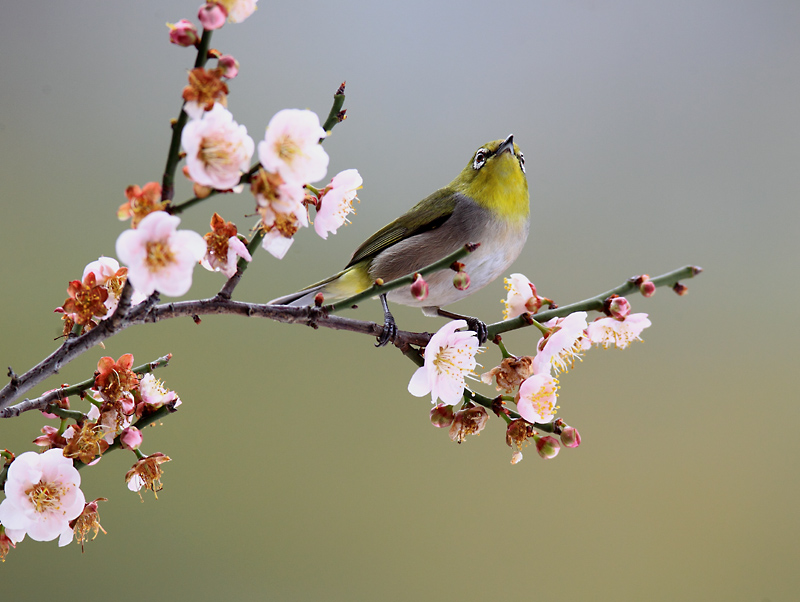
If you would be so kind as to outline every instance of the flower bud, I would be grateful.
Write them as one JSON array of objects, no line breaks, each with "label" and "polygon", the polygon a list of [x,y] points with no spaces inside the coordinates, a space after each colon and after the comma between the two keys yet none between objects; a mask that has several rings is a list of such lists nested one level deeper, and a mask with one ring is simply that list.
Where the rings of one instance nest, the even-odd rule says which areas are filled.
[{"label": "flower bud", "polygon": [[454,419],[454,415],[453,406],[443,404],[439,404],[430,410],[430,420],[433,425],[438,428],[445,428],[450,427]]},{"label": "flower bud", "polygon": [[542,459],[551,459],[556,457],[560,450],[560,445],[557,439],[551,436],[535,437],[535,443],[537,451]]},{"label": "flower bud", "polygon": [[143,440],[143,437],[140,431],[134,426],[132,426],[124,429],[121,433],[119,438],[121,447],[124,449],[134,450],[139,448]]},{"label": "flower bud", "polygon": [[562,432],[560,436],[561,443],[566,447],[573,448],[578,447],[581,442],[581,438],[578,430],[573,427],[567,426]]},{"label": "flower bud", "polygon": [[194,46],[200,41],[196,27],[189,21],[183,18],[175,24],[167,23],[167,27],[170,29],[169,38],[171,43],[184,47]]},{"label": "flower bud", "polygon": [[218,58],[218,65],[223,71],[223,76],[229,79],[233,79],[238,75],[239,65],[238,61],[232,55],[224,55]]},{"label": "flower bud", "polygon": [[213,30],[221,28],[223,26],[228,15],[226,9],[222,5],[215,2],[211,2],[200,7],[198,14],[198,18],[205,30]]},{"label": "flower bud", "polygon": [[656,286],[647,276],[643,276],[642,281],[639,286],[641,294],[645,297],[651,297],[656,291]]},{"label": "flower bud", "polygon": [[685,285],[679,282],[677,282],[673,287],[673,291],[680,296],[685,296],[688,292],[688,287]]},{"label": "flower bud", "polygon": [[416,273],[411,288],[411,293],[414,298],[419,301],[422,301],[427,298],[429,290],[427,282],[425,281],[419,273]]},{"label": "flower bud", "polygon": [[458,271],[454,277],[453,282],[454,287],[459,290],[463,291],[468,289],[470,285],[470,278],[468,274],[464,271]]},{"label": "flower bud", "polygon": [[630,312],[631,308],[630,304],[625,297],[614,297],[609,304],[608,309],[610,316],[620,320],[624,319]]}]

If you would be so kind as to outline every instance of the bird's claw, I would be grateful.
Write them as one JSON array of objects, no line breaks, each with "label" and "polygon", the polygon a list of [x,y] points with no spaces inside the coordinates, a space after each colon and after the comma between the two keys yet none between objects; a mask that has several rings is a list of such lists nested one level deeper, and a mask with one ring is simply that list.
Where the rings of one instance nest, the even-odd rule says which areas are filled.
[{"label": "bird's claw", "polygon": [[380,336],[377,337],[376,347],[382,347],[391,342],[393,342],[397,335],[398,330],[394,319],[392,315],[389,314],[385,316],[383,330]]},{"label": "bird's claw", "polygon": [[469,329],[475,332],[479,342],[481,346],[485,344],[488,338],[488,326],[482,321],[476,318],[468,317],[466,319]]}]

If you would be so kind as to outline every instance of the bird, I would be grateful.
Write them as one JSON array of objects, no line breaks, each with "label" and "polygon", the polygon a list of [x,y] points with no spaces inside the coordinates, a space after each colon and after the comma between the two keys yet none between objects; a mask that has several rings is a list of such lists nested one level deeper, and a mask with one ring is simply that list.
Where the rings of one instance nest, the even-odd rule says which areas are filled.
[{"label": "bird", "polygon": [[476,150],[463,170],[446,186],[426,197],[404,214],[377,231],[358,247],[343,270],[300,291],[271,300],[269,305],[312,306],[320,293],[326,303],[347,298],[368,289],[380,278],[385,282],[411,274],[443,258],[470,243],[479,243],[478,248],[461,260],[471,282],[465,291],[454,286],[452,270],[446,269],[427,275],[428,295],[421,300],[412,294],[411,287],[401,287],[380,296],[384,312],[384,329],[375,346],[383,346],[395,337],[397,328],[386,301],[422,308],[424,315],[466,319],[471,329],[476,330],[482,345],[486,339],[486,326],[480,320],[441,309],[490,284],[501,275],[521,253],[528,236],[530,221],[530,205],[524,158],[512,135],[486,143]]}]

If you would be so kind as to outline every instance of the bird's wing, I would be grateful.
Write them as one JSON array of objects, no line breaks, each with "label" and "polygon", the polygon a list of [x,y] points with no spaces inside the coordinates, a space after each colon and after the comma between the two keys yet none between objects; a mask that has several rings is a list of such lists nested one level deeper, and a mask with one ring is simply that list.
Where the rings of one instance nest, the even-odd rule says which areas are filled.
[{"label": "bird's wing", "polygon": [[456,205],[457,195],[446,187],[435,192],[420,202],[405,214],[390,224],[382,228],[365,241],[355,252],[345,268],[346,269],[363,260],[373,258],[382,251],[401,241],[411,237],[437,228],[443,225],[452,215]]}]

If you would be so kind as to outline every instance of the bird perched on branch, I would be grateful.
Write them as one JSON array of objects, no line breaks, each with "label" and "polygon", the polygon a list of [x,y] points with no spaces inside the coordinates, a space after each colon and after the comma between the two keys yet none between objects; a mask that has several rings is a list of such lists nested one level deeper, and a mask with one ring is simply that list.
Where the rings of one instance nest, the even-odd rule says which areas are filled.
[{"label": "bird perched on branch", "polygon": [[475,151],[467,165],[451,183],[422,200],[407,212],[375,233],[360,246],[342,271],[300,291],[272,300],[270,304],[301,306],[313,305],[318,294],[322,294],[326,303],[347,298],[367,290],[379,279],[387,282],[415,272],[449,255],[468,243],[480,243],[479,247],[463,259],[463,270],[470,277],[467,289],[455,286],[452,272],[448,268],[432,273],[426,279],[428,291],[425,297],[407,286],[393,290],[381,296],[385,316],[384,330],[377,343],[380,347],[394,338],[396,327],[386,300],[409,306],[420,307],[425,315],[467,319],[470,327],[477,331],[482,343],[486,340],[486,326],[478,320],[440,309],[465,297],[493,281],[505,271],[521,252],[528,236],[530,214],[528,189],[523,155],[510,134],[506,139],[489,142]]}]

